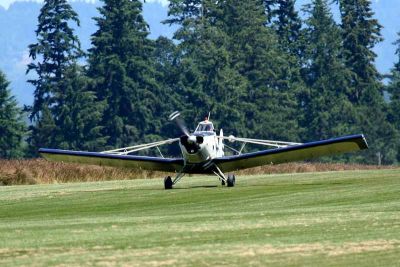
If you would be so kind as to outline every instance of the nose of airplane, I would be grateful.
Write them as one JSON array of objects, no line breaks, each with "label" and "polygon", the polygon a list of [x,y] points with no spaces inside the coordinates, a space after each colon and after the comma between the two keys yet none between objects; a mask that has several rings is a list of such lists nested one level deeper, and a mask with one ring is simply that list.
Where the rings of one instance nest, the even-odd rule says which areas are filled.
[{"label": "nose of airplane", "polygon": [[196,140],[196,136],[191,135],[190,137],[189,135],[188,142],[192,143],[196,143],[197,139]]}]

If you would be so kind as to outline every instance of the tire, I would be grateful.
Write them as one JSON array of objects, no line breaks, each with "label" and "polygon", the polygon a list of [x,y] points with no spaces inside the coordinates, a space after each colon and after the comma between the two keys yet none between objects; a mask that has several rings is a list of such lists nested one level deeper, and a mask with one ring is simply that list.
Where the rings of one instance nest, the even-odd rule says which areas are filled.
[{"label": "tire", "polygon": [[172,178],[169,176],[168,176],[164,178],[164,186],[166,190],[171,189],[172,189],[173,183]]},{"label": "tire", "polygon": [[228,177],[227,182],[227,186],[230,187],[234,187],[235,185],[235,175],[233,174],[229,174]]},{"label": "tire", "polygon": [[221,185],[224,186],[226,185],[224,184],[226,184],[224,180],[221,180]]}]

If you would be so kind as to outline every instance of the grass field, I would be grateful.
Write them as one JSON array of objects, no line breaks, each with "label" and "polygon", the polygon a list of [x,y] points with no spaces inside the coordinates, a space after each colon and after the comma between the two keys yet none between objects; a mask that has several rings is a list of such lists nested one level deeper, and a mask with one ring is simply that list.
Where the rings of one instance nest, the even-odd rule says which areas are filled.
[{"label": "grass field", "polygon": [[50,265],[67,266],[176,266],[299,266],[400,266],[400,170],[380,170],[268,175],[237,177],[237,184],[235,188],[220,187],[215,177],[190,177],[185,179],[173,190],[165,191],[160,179],[47,185],[0,187],[0,266],[46,266]]}]

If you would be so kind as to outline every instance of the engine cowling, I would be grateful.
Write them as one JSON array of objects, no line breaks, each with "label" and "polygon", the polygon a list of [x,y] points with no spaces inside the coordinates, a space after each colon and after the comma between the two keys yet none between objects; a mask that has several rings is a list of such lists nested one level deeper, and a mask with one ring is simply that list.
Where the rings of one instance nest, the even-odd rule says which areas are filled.
[{"label": "engine cowling", "polygon": [[204,138],[201,136],[193,136],[195,135],[187,136],[185,135],[180,137],[180,141],[181,143],[185,148],[188,153],[193,154],[197,153],[199,151],[200,147],[199,145],[203,143],[204,142]]}]

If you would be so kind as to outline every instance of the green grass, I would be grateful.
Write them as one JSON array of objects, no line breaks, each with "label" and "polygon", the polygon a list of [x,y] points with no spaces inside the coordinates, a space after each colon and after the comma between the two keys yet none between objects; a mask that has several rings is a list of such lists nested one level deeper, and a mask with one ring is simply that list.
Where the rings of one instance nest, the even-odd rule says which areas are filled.
[{"label": "green grass", "polygon": [[161,179],[70,184],[0,187],[0,266],[46,266],[50,265],[71,266],[122,266],[230,266],[234,265],[253,266],[400,266],[400,170],[380,170],[376,171],[356,171],[237,177],[236,188],[221,187],[215,177],[185,177],[174,190],[164,191]]}]

